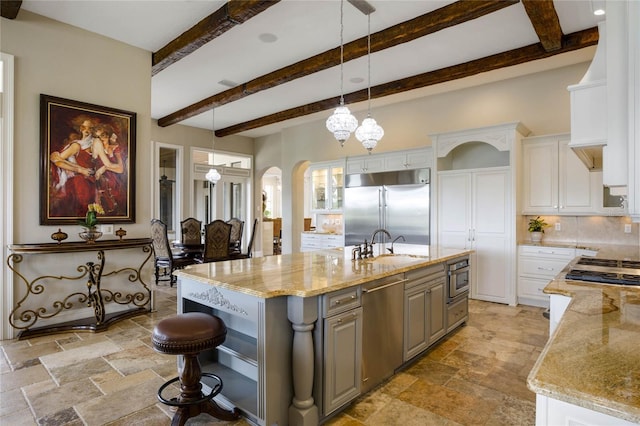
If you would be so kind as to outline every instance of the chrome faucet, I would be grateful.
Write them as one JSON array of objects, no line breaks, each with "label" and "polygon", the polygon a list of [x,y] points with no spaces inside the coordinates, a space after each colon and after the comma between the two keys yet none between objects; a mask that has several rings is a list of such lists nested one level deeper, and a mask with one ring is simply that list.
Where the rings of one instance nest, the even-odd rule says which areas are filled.
[{"label": "chrome faucet", "polygon": [[401,235],[397,237],[392,241],[391,248],[386,249],[392,254],[394,254],[394,250],[393,245],[395,242],[401,238],[403,240],[401,241],[406,241],[405,237]]}]

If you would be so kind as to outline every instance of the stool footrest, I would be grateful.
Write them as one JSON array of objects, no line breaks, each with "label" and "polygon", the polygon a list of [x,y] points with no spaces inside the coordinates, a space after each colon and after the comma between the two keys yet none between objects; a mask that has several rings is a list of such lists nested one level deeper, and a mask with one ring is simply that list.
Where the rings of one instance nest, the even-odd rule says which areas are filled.
[{"label": "stool footrest", "polygon": [[204,396],[200,399],[192,401],[187,401],[183,402],[179,401],[175,398],[169,400],[163,397],[162,394],[165,389],[172,384],[180,380],[178,376],[168,381],[160,387],[157,393],[158,400],[163,403],[170,406],[184,407],[186,406],[199,404],[203,403],[212,399],[219,394],[223,386],[221,378],[215,374],[202,372],[201,375],[203,377],[208,377],[213,379],[217,381],[217,385],[213,386],[212,390],[209,394]]}]

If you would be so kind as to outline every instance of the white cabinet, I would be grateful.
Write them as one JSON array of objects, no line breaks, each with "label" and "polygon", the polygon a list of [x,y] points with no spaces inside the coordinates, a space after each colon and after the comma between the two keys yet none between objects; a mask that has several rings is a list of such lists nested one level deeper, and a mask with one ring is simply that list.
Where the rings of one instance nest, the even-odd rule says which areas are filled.
[{"label": "white cabinet", "polygon": [[327,234],[305,233],[301,233],[301,247],[300,251],[303,252],[324,249],[331,248],[344,247],[344,235],[340,234]]},{"label": "white cabinet", "polygon": [[324,326],[324,405],[323,414],[327,415],[359,396],[361,387],[362,331],[362,309],[360,305],[360,294],[358,286],[323,296],[325,313]]},{"label": "white cabinet", "polygon": [[527,138],[523,140],[522,147],[523,171],[523,214],[583,215],[588,214],[597,214],[602,212],[602,195],[598,196],[602,188],[602,175],[590,172],[568,145],[570,141],[570,134],[560,134]]},{"label": "white cabinet", "polygon": [[382,155],[378,154],[374,154],[367,156],[351,157],[347,159],[346,166],[347,174],[371,173],[384,171],[384,159]]},{"label": "white cabinet", "polygon": [[316,163],[310,166],[311,184],[311,212],[340,212],[342,209],[344,180],[344,167],[343,162],[331,162],[329,163]]},{"label": "white cabinet", "polygon": [[404,293],[404,334],[403,361],[408,361],[426,349],[444,335],[446,331],[445,305],[446,301],[444,268],[443,264],[436,266],[407,272]]},{"label": "white cabinet", "polygon": [[559,274],[576,255],[575,248],[523,245],[519,247],[518,262],[518,281],[517,285],[518,303],[528,305],[547,307],[549,306],[549,296],[543,293],[544,287]]},{"label": "white cabinet", "polygon": [[430,168],[432,165],[432,149],[419,149],[421,150],[416,150],[396,152],[385,154],[384,159],[384,165],[385,171],[398,170],[405,170],[423,168]]},{"label": "white cabinet", "polygon": [[562,401],[537,394],[536,397],[536,426],[557,425],[584,426],[599,426],[604,425],[627,426],[637,426],[637,423],[632,422]]},{"label": "white cabinet", "polygon": [[513,219],[510,205],[511,195],[511,173],[508,167],[489,168],[459,171],[446,171],[438,173],[438,226],[439,244],[444,247],[471,249],[475,250],[472,260],[475,266],[471,279],[471,298],[501,303],[515,304],[515,295],[512,274],[513,256],[511,246],[513,235],[512,225]]},{"label": "white cabinet", "polygon": [[431,148],[421,148],[413,150],[407,150],[362,156],[356,156],[347,158],[346,163],[346,174],[370,173],[388,171],[406,170],[432,167],[433,163],[433,152]]}]

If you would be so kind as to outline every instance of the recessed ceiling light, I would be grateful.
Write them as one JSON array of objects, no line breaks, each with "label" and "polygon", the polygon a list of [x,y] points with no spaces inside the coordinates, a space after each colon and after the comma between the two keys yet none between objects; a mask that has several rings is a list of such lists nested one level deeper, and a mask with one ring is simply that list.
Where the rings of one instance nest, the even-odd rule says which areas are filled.
[{"label": "recessed ceiling light", "polygon": [[361,83],[364,81],[364,78],[360,77],[354,77],[349,80],[349,81],[356,84]]},{"label": "recessed ceiling light", "polygon": [[605,1],[601,0],[592,0],[591,4],[592,6],[593,14],[597,16],[600,16],[605,15],[606,11],[605,10]]},{"label": "recessed ceiling light", "polygon": [[218,84],[232,88],[238,86],[238,83],[225,79],[224,79],[220,81],[219,80]]},{"label": "recessed ceiling light", "polygon": [[262,42],[267,43],[272,43],[276,41],[277,41],[277,36],[271,33],[263,33],[259,35],[259,38]]}]

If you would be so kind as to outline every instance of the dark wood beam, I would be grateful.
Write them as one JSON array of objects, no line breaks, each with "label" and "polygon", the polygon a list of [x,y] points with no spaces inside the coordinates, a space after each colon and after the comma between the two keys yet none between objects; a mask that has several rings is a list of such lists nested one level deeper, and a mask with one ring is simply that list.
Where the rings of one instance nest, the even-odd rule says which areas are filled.
[{"label": "dark wood beam", "polygon": [[548,51],[559,50],[562,46],[563,35],[558,16],[552,0],[522,0],[523,5],[532,24],[544,49]]},{"label": "dark wood beam", "polygon": [[[493,55],[483,58],[383,84],[371,88],[371,98],[379,98],[437,84],[455,80],[506,67],[517,65],[592,46],[598,43],[598,29],[594,27],[589,29],[570,34],[563,37],[563,46],[559,49],[552,51],[548,51],[539,43]],[[332,109],[338,105],[340,97],[334,97],[279,112],[215,131],[216,136],[222,137],[314,113]],[[344,95],[346,105],[367,100],[367,89]]]},{"label": "dark wood beam", "polygon": [[279,2],[281,0],[229,0],[224,6],[205,18],[160,49],[152,54],[152,76],[190,54],[210,41],[223,34],[230,29],[247,21],[253,17]]},{"label": "dark wood beam", "polygon": [[[426,14],[378,32],[371,35],[371,52],[375,52],[396,46],[439,31],[480,17],[517,3],[520,0],[461,0]],[[161,127],[170,126],[219,106],[238,100],[250,95],[332,67],[340,64],[340,46],[332,49],[254,79],[238,86],[224,91],[193,104],[159,119],[157,124]],[[348,61],[367,55],[367,37],[365,36],[344,45],[344,60]]]},{"label": "dark wood beam", "polygon": [[0,16],[8,19],[12,19],[12,20],[16,18],[21,7],[22,0],[0,0]]}]

